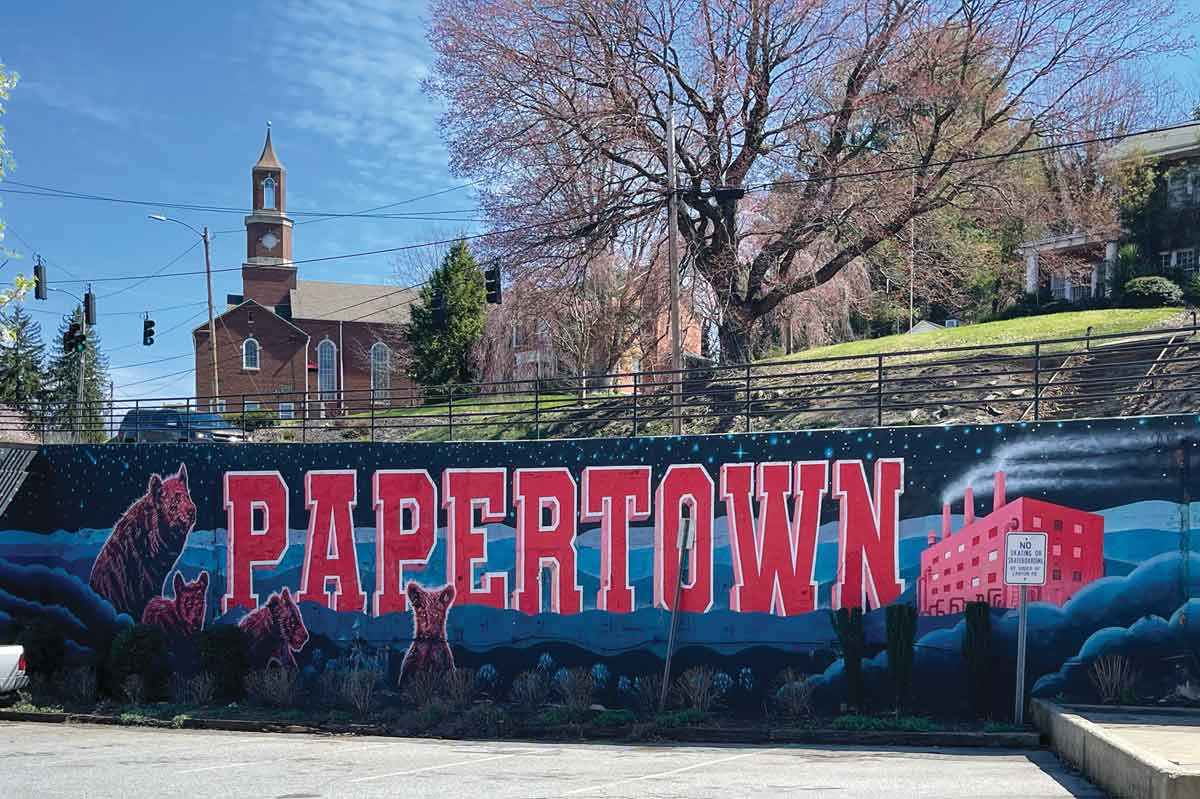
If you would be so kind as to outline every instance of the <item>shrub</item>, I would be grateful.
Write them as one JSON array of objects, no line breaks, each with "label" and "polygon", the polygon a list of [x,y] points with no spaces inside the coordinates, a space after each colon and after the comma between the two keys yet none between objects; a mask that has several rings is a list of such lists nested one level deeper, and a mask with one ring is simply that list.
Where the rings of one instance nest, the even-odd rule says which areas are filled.
[{"label": "shrub", "polygon": [[1134,278],[1125,283],[1122,289],[1122,305],[1129,307],[1148,308],[1181,305],[1183,298],[1183,291],[1178,285],[1166,278],[1158,276]]},{"label": "shrub", "polygon": [[888,670],[892,685],[896,711],[908,705],[911,693],[917,612],[914,606],[907,604],[894,604],[886,607],[886,625]]},{"label": "shrub", "polygon": [[275,426],[278,420],[277,414],[273,411],[261,409],[237,413],[229,413],[224,417],[232,424],[242,428],[247,432],[253,432],[258,430]]},{"label": "shrub", "polygon": [[217,679],[209,672],[203,671],[191,677],[176,673],[172,675],[170,681],[170,692],[173,701],[179,704],[190,705],[207,705],[213,701],[216,691]]},{"label": "shrub", "polygon": [[245,690],[250,699],[259,704],[276,707],[288,707],[295,704],[299,686],[299,675],[296,669],[274,666],[251,671],[245,678]]},{"label": "shrub", "polygon": [[967,666],[967,675],[968,689],[972,710],[977,717],[990,717],[989,707],[991,680],[991,611],[987,602],[972,602],[965,605],[965,630],[962,642],[962,654]]},{"label": "shrub", "polygon": [[441,673],[430,671],[418,671],[409,675],[405,683],[402,696],[405,702],[417,708],[425,708],[431,705],[439,695],[443,685],[443,679]]},{"label": "shrub", "polygon": [[1184,298],[1188,304],[1195,306],[1200,306],[1200,273],[1192,276],[1183,288],[1184,294]]},{"label": "shrub", "polygon": [[831,613],[832,625],[837,635],[843,659],[847,701],[853,707],[864,710],[865,702],[865,692],[862,671],[862,657],[865,647],[862,607],[856,607],[851,609],[843,608]]},{"label": "shrub", "polygon": [[197,637],[201,670],[212,675],[215,682],[214,689],[217,696],[233,699],[243,695],[245,679],[249,671],[248,644],[246,633],[239,626],[231,624],[219,624],[199,633]]},{"label": "shrub", "polygon": [[592,722],[595,726],[605,728],[611,728],[620,727],[633,724],[636,720],[634,713],[627,709],[610,709],[601,712],[595,716]]},{"label": "shrub", "polygon": [[1123,655],[1109,654],[1096,658],[1091,667],[1089,673],[1090,678],[1104,704],[1132,704],[1137,701],[1135,686],[1141,675],[1130,659]]},{"label": "shrub", "polygon": [[343,669],[339,685],[339,695],[343,703],[360,714],[368,714],[373,708],[377,694],[377,689],[381,682],[382,674],[379,670],[373,668]]},{"label": "shrub", "polygon": [[160,628],[146,625],[136,625],[123,629],[114,639],[109,652],[108,675],[115,695],[129,697],[127,681],[132,675],[141,678],[141,688],[144,700],[154,700],[165,694],[170,667],[165,635]]},{"label": "shrub", "polygon": [[549,698],[550,690],[549,681],[543,671],[527,671],[518,675],[513,681],[511,689],[511,697],[514,703],[526,710],[536,709],[544,705]]},{"label": "shrub", "polygon": [[68,701],[78,705],[93,705],[97,699],[98,685],[97,675],[94,668],[86,666],[80,666],[63,669],[58,676],[59,694]]},{"label": "shrub", "polygon": [[677,704],[682,707],[707,712],[714,708],[719,700],[720,694],[714,679],[715,673],[713,669],[707,666],[696,666],[685,671],[676,681],[674,685],[674,692]]},{"label": "shrub", "polygon": [[881,717],[853,714],[836,717],[830,724],[830,728],[839,730],[872,731],[876,730],[922,732],[938,731],[942,728],[930,719],[925,717],[908,716],[892,717]]},{"label": "shrub", "polygon": [[632,688],[628,698],[630,709],[642,716],[647,716],[656,712],[660,701],[662,686],[662,676],[656,673],[638,677],[633,681]]},{"label": "shrub", "polygon": [[142,676],[138,674],[131,674],[126,676],[122,684],[122,692],[127,702],[132,705],[137,706],[145,704],[147,697],[146,683]]},{"label": "shrub", "polygon": [[572,718],[578,720],[586,715],[592,704],[592,698],[596,688],[596,682],[590,670],[581,667],[568,670],[564,669],[556,673],[553,683],[553,690],[562,700],[565,707]]},{"label": "shrub", "polygon": [[466,710],[461,717],[461,723],[465,732],[474,737],[495,738],[503,736],[509,731],[511,724],[508,716],[503,709],[492,703],[488,702],[475,705]]},{"label": "shrub", "polygon": [[27,672],[32,680],[39,677],[48,679],[62,667],[66,651],[63,637],[54,626],[41,619],[35,619],[23,624],[15,642],[23,647],[26,660]]},{"label": "shrub", "polygon": [[708,714],[695,709],[691,708],[660,714],[655,717],[655,723],[659,726],[665,728],[672,728],[683,727],[702,723],[708,720]]},{"label": "shrub", "polygon": [[779,673],[776,679],[777,687],[773,697],[773,702],[777,711],[786,718],[795,719],[809,718],[813,715],[812,704],[813,687],[806,675],[798,673],[791,669],[785,669]]}]

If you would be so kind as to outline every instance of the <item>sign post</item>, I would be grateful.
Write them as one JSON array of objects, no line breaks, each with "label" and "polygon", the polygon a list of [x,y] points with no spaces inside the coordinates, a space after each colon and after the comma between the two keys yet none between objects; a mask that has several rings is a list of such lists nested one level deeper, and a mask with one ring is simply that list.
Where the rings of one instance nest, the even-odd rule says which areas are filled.
[{"label": "sign post", "polygon": [[1004,584],[1019,586],[1019,620],[1017,654],[1014,719],[1017,725],[1023,724],[1025,700],[1026,641],[1027,633],[1027,597],[1029,585],[1044,586],[1046,579],[1047,533],[1009,532],[1006,536],[1005,548],[1006,552]]}]

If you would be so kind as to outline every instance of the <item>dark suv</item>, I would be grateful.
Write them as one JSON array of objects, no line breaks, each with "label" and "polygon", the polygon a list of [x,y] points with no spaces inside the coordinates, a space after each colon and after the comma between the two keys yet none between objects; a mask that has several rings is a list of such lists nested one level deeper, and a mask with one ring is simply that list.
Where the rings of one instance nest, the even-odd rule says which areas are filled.
[{"label": "dark suv", "polygon": [[189,442],[240,443],[245,440],[244,432],[231,424],[220,415],[177,408],[139,409],[126,412],[115,440],[124,443]]}]

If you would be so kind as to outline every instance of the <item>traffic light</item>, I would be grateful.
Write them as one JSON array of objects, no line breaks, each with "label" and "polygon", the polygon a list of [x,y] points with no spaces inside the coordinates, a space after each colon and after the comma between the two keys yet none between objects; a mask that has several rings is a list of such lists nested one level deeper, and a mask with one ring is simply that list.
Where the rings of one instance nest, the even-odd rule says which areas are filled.
[{"label": "traffic light", "polygon": [[500,269],[498,265],[485,269],[485,285],[487,296],[486,300],[488,304],[496,304],[498,305],[502,303],[502,289]]},{"label": "traffic light", "polygon": [[95,296],[90,290],[85,293],[83,298],[84,316],[87,325],[92,326],[96,325],[96,315]]},{"label": "traffic light", "polygon": [[72,352],[81,353],[86,349],[86,342],[87,338],[82,329],[82,325],[78,323],[72,322],[69,327],[68,331],[64,333],[63,342],[64,351],[68,353]]},{"label": "traffic light", "polygon": [[38,300],[47,300],[47,290],[45,266],[39,257],[34,267],[35,297]]},{"label": "traffic light", "polygon": [[143,326],[143,345],[148,346],[153,345],[155,332],[155,321],[148,317],[144,319]]}]

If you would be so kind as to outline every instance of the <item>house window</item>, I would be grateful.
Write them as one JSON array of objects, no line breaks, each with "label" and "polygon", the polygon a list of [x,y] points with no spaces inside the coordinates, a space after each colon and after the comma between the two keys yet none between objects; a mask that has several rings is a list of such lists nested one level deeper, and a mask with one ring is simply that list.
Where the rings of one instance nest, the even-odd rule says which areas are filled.
[{"label": "house window", "polygon": [[1083,534],[1083,525],[1076,522],[1073,526],[1073,532],[1077,534]]},{"label": "house window", "polygon": [[247,412],[252,412],[260,410],[260,403],[256,401],[244,401],[244,410]]},{"label": "house window", "polygon": [[263,193],[263,208],[277,209],[276,196],[276,183],[272,177],[268,176],[262,183]]},{"label": "house window", "polygon": [[1072,557],[1076,559],[1081,558],[1082,551],[1080,546],[1076,546],[1072,548]]},{"label": "house window", "polygon": [[1197,271],[1197,257],[1195,248],[1178,251],[1176,263],[1177,267],[1187,274],[1191,274]]},{"label": "house window", "polygon": [[1168,251],[1169,252],[1163,252],[1159,254],[1160,260],[1160,271],[1164,272],[1169,271],[1172,266],[1172,253]]},{"label": "house window", "polygon": [[1061,519],[1057,519],[1053,521],[1053,529],[1056,531],[1061,531],[1063,528],[1063,523]]},{"label": "house window", "polygon": [[278,405],[278,415],[281,420],[286,419],[290,420],[295,418],[293,402],[280,402]]},{"label": "house window", "polygon": [[260,346],[256,339],[249,337],[243,343],[243,369],[248,370],[259,370],[260,366]]},{"label": "house window", "polygon": [[998,535],[998,527],[993,527],[989,529],[988,535],[989,539],[994,538]]},{"label": "house window", "polygon": [[972,539],[972,546],[977,546],[980,542],[980,536],[974,536]]},{"label": "house window", "polygon": [[1052,569],[1051,579],[1057,581],[1062,579],[1062,574],[1060,569]]},{"label": "house window", "polygon": [[960,543],[957,548],[957,552],[962,554],[965,550],[965,544]]},{"label": "house window", "polygon": [[226,411],[226,401],[223,399],[218,399],[214,401],[210,401],[210,411],[219,414],[224,414]]},{"label": "house window", "polygon": [[1032,525],[1034,529],[1042,529],[1043,524],[1043,520],[1041,516],[1035,515],[1032,518]]},{"label": "house window", "polygon": [[385,399],[390,391],[390,379],[391,375],[390,358],[390,349],[382,342],[376,342],[370,350],[372,399],[378,400]]},{"label": "house window", "polygon": [[952,573],[951,572],[950,568],[945,568],[943,572],[944,575],[948,576]]},{"label": "house window", "polygon": [[1082,582],[1082,576],[1081,571],[1072,571],[1072,582]]},{"label": "house window", "polygon": [[980,577],[974,577],[971,581],[971,587],[979,587],[981,583]]},{"label": "house window", "polygon": [[1062,548],[1060,544],[1052,544],[1052,550],[1051,554],[1054,556],[1061,556]]},{"label": "house window", "polygon": [[988,584],[994,584],[997,580],[997,574],[993,572],[987,575],[987,580]]},{"label": "house window", "polygon": [[940,579],[940,574],[936,572],[932,574],[932,578],[935,582],[936,581]]},{"label": "house window", "polygon": [[974,566],[978,566],[980,562],[980,558],[975,556],[972,560],[971,564],[974,568]]},{"label": "house window", "polygon": [[989,551],[988,558],[988,562],[995,562],[998,558],[998,550],[993,550]]},{"label": "house window", "polygon": [[955,570],[960,572],[964,570],[964,564],[962,563],[958,563]]},{"label": "house window", "polygon": [[944,555],[944,560],[948,560],[951,558],[951,554],[953,554],[949,551],[946,551]]},{"label": "house window", "polygon": [[321,400],[334,400],[337,388],[337,356],[336,347],[330,339],[325,339],[317,346],[318,386],[318,391]]},{"label": "house window", "polygon": [[962,590],[963,586],[964,586],[964,582],[960,580],[956,584],[956,589]]}]

